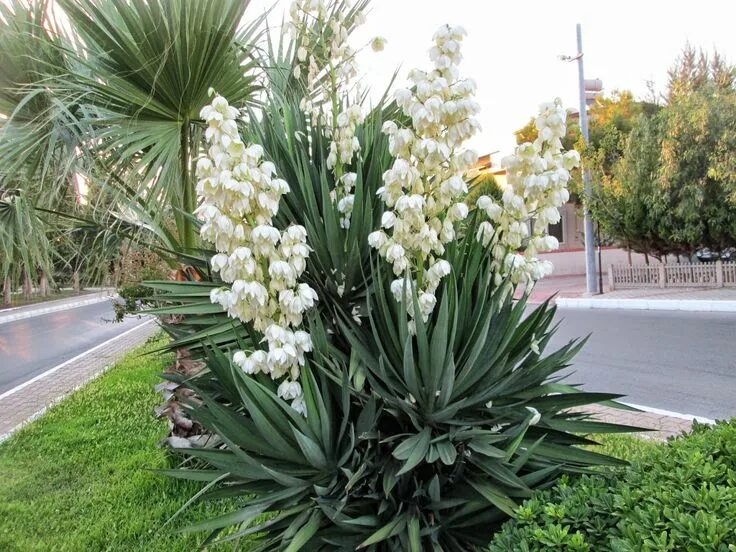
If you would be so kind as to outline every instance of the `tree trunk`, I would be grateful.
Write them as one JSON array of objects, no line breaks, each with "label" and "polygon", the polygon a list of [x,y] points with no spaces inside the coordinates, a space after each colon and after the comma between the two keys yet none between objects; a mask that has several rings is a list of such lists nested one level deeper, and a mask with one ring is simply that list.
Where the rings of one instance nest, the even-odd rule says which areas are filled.
[{"label": "tree trunk", "polygon": [[32,284],[29,272],[27,269],[23,271],[23,280],[22,284],[23,298],[29,301],[32,297]]},{"label": "tree trunk", "polygon": [[49,294],[49,284],[47,274],[41,269],[39,279],[39,292],[42,297],[47,297]]},{"label": "tree trunk", "polygon": [[[179,439],[185,439],[198,446],[212,445],[215,441],[212,436],[199,424],[192,421],[182,404],[199,401],[192,391],[168,380],[157,385],[156,390],[162,392],[165,401],[154,410],[159,417],[167,416],[169,424],[169,435],[166,441],[172,446],[178,446]],[[189,379],[203,370],[206,366],[204,362],[192,359],[189,351],[182,346],[175,351],[175,363],[167,367],[164,373],[184,379]],[[198,281],[199,277],[191,267],[180,266],[171,277],[174,281]],[[167,319],[167,323],[173,325],[181,321],[182,316],[172,316]]]},{"label": "tree trunk", "polygon": [[648,253],[645,252],[644,254],[645,260],[645,264],[647,265],[651,264],[649,262],[649,257]]},{"label": "tree trunk", "polygon": [[180,142],[180,176],[182,188],[182,206],[186,216],[180,216],[179,222],[180,228],[180,239],[184,252],[189,253],[195,246],[197,239],[197,234],[196,229],[189,216],[193,213],[196,207],[196,191],[194,182],[191,173],[191,149],[190,120],[184,120],[181,127]]},{"label": "tree trunk", "polygon": [[3,306],[9,307],[12,303],[12,281],[9,275],[4,278],[3,289]]},{"label": "tree trunk", "polygon": [[80,278],[79,274],[79,270],[75,270],[73,274],[73,291],[78,295],[81,291]]},{"label": "tree trunk", "polygon": [[631,248],[629,247],[627,247],[627,251],[628,263],[629,266],[632,266],[632,261]]}]

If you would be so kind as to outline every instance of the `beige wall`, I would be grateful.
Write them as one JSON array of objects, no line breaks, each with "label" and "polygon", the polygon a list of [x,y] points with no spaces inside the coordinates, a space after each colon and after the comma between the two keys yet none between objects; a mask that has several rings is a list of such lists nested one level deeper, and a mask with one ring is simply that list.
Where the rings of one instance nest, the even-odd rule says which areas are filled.
[{"label": "beige wall", "polygon": [[570,202],[560,207],[561,219],[563,226],[563,240],[560,244],[560,249],[571,249],[583,247],[583,223],[582,219],[578,217],[576,206]]}]

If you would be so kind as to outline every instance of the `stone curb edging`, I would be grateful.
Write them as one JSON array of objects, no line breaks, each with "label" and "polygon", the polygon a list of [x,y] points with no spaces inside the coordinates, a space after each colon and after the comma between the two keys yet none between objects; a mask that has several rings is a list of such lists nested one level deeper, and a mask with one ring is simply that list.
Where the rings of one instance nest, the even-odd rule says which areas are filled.
[{"label": "stone curb edging", "polygon": [[[74,364],[56,372],[53,377],[45,378],[44,374],[17,391],[0,399],[0,444],[25,425],[41,416],[50,408],[85,385],[104,373],[133,348],[144,343],[148,338],[159,330],[159,326],[155,323],[156,319],[152,318],[117,336],[91,349],[74,359]],[[52,367],[48,372],[50,376],[55,371]]]},{"label": "stone curb edging", "polygon": [[556,305],[561,308],[596,309],[652,310],[703,312],[736,312],[736,301],[730,300],[666,299],[614,299],[592,298],[561,298],[556,299]]},{"label": "stone curb edging", "polygon": [[97,303],[116,297],[114,290],[106,290],[97,293],[85,295],[83,299],[71,301],[67,298],[36,305],[30,305],[27,307],[19,307],[11,310],[6,314],[0,313],[0,324],[7,323],[60,311],[72,309]]}]

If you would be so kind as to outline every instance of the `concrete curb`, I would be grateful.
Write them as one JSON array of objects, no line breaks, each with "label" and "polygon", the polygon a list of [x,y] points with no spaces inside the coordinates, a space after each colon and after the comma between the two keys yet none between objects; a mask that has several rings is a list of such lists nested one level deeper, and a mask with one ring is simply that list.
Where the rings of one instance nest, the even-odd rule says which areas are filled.
[{"label": "concrete curb", "polygon": [[613,299],[591,298],[557,298],[555,302],[558,307],[562,309],[570,308],[577,309],[612,309],[635,310],[655,310],[701,312],[736,312],[736,301],[732,300],[665,299]]},{"label": "concrete curb", "polygon": [[113,289],[101,291],[93,294],[88,294],[76,300],[64,299],[53,301],[11,309],[5,313],[0,315],[0,324],[7,323],[55,312],[63,311],[93,304],[108,300],[116,296]]}]

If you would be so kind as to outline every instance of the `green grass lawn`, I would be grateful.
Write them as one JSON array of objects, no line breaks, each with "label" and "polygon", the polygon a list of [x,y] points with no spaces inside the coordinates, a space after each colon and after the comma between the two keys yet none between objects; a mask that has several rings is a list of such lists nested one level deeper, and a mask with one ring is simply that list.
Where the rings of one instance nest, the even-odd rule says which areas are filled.
[{"label": "green grass lawn", "polygon": [[0,446],[0,550],[5,552],[31,550],[108,551],[187,551],[196,549],[205,534],[175,534],[176,527],[209,514],[228,510],[227,505],[195,505],[170,526],[160,530],[165,521],[198,490],[198,486],[152,473],[149,469],[170,467],[174,462],[155,444],[167,434],[166,423],[154,419],[151,409],[162,400],[152,387],[159,381],[157,376],[172,359],[168,356],[139,356],[164,343],[159,340],[135,351],[109,372],[59,404],[38,420],[30,424]]}]

